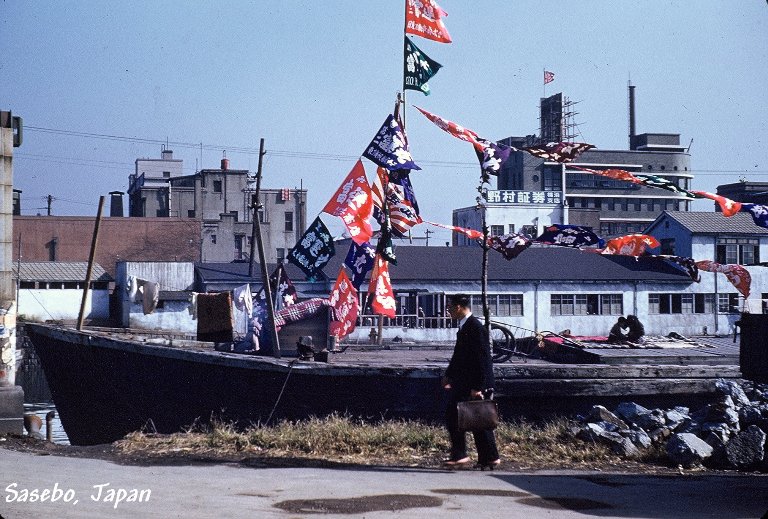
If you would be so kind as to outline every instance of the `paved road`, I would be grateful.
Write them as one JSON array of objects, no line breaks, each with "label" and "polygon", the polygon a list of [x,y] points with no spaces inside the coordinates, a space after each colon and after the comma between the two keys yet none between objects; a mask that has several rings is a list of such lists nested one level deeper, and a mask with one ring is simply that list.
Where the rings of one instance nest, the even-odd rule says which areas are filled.
[{"label": "paved road", "polygon": [[[36,455],[0,449],[0,516],[5,519],[42,517],[61,518],[289,518],[317,516],[334,517],[400,517],[543,518],[667,518],[671,519],[732,518],[757,518],[768,512],[768,475],[713,475],[653,476],[564,471],[530,473],[428,470],[397,468],[365,467],[336,469],[248,467],[236,464],[129,466],[99,460]],[[22,498],[31,496],[32,489],[58,491],[44,502],[25,502]]]}]

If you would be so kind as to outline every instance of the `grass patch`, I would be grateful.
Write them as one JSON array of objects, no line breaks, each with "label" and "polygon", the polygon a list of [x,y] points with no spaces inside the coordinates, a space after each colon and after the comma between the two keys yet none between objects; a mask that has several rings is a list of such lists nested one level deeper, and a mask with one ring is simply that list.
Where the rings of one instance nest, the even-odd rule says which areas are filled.
[{"label": "grass patch", "polygon": [[[334,462],[362,464],[439,466],[449,449],[449,441],[444,427],[412,421],[392,420],[372,424],[346,416],[333,415],[323,418],[314,418],[298,421],[284,421],[268,427],[255,426],[240,431],[230,424],[218,422],[195,427],[186,432],[168,435],[133,433],[115,444],[118,451],[126,456],[156,458],[181,456],[222,459],[241,459],[247,457],[320,460]],[[541,423],[531,423],[523,421],[503,422],[496,431],[500,454],[504,462],[526,468],[607,466],[625,462],[602,445],[586,443],[573,437],[574,421],[563,418]],[[653,463],[658,462],[660,454],[651,449],[637,461]]]}]

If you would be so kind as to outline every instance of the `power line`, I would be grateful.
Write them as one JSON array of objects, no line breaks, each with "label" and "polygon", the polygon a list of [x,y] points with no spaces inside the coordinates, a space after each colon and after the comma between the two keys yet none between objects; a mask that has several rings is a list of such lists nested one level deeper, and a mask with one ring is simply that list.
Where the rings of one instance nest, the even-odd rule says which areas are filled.
[{"label": "power line", "polygon": [[[123,136],[32,126],[25,126],[26,130],[77,137],[147,144],[156,144],[181,147],[198,150],[202,149],[210,151],[226,151],[258,156],[259,149],[249,147],[170,141],[166,139],[155,139]],[[360,155],[349,155],[309,152],[303,151],[270,149],[267,156],[302,159],[307,160],[351,161],[359,159]],[[107,166],[111,164],[129,166],[134,166],[133,163],[80,158],[62,157],[19,153],[15,156],[34,160],[90,166],[104,163],[104,168],[115,169],[124,169],[117,166]],[[479,167],[476,162],[443,161],[437,160],[419,160],[421,164],[438,167],[466,169]],[[696,175],[700,175],[768,173],[768,170],[745,169],[737,170],[705,169],[699,169],[686,172]],[[57,162],[57,160],[66,161],[72,162]]]}]

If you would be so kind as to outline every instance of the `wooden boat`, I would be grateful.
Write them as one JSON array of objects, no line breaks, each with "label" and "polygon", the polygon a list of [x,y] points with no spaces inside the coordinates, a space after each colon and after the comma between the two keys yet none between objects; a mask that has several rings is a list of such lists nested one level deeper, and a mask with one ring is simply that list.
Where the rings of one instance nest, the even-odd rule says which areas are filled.
[{"label": "wooden boat", "polygon": [[[330,353],[329,362],[301,361],[286,350],[282,359],[216,351],[211,343],[117,331],[91,330],[80,331],[55,325],[29,324],[24,325],[40,359],[62,423],[72,444],[88,445],[112,442],[135,430],[165,433],[179,432],[195,424],[217,419],[243,426],[343,412],[371,421],[396,418],[442,423],[446,399],[439,382],[452,350],[451,346],[401,345],[388,350],[351,347],[343,353]],[[629,399],[643,405],[691,405],[712,395],[716,377],[739,378],[738,365],[665,365],[555,364],[543,360],[519,359],[495,365],[497,400],[504,419],[520,416],[533,418],[581,412],[595,404],[612,405]]]}]

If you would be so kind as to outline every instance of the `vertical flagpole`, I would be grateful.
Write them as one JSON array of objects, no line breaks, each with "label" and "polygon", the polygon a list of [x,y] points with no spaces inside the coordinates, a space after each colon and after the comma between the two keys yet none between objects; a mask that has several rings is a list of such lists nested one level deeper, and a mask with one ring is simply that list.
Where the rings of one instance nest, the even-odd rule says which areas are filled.
[{"label": "vertical flagpole", "polygon": [[[405,108],[406,106],[406,88],[405,66],[403,62],[403,72],[402,91],[402,95],[401,118],[403,126],[403,131],[405,134],[406,116]],[[404,0],[404,5],[405,9],[404,14],[404,22],[403,43],[405,46],[405,38],[407,38],[407,24],[408,0]],[[403,55],[403,59],[405,59],[404,54]]]},{"label": "vertical flagpole", "polygon": [[543,98],[546,98],[546,68],[544,68],[543,71],[542,80],[543,78]]}]

